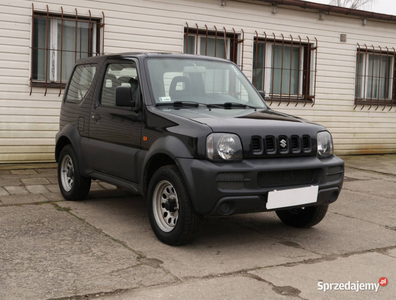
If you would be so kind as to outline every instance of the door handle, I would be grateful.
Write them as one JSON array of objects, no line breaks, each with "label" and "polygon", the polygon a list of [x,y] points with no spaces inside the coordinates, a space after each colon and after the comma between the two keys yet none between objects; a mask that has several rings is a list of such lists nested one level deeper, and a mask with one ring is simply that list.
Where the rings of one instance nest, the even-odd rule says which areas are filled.
[{"label": "door handle", "polygon": [[97,123],[101,118],[102,117],[98,114],[93,114],[95,115],[91,115],[93,116],[91,117],[94,123]]}]

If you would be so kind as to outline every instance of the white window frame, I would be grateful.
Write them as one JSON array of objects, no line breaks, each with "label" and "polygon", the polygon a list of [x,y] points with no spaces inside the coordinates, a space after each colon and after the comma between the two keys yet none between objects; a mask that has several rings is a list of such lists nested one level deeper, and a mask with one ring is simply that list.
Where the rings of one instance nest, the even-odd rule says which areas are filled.
[{"label": "white window frame", "polygon": [[[379,99],[375,98],[367,97],[368,87],[369,81],[371,76],[368,72],[369,66],[368,61],[370,55],[376,55],[380,56],[379,52],[371,53],[362,52],[357,54],[355,59],[358,60],[358,54],[363,55],[363,64],[361,69],[359,69],[359,73],[361,73],[361,75],[356,72],[358,71],[356,68],[355,91],[355,95],[358,93],[357,98],[365,101],[368,100]],[[381,54],[384,56],[390,56],[391,62],[390,77],[387,79],[392,82],[388,86],[388,98],[382,99],[384,98],[379,98],[381,100],[386,100],[391,101],[393,97],[392,98],[393,92],[393,83],[394,79],[392,74],[394,74],[394,55]],[[358,81],[359,81],[359,77],[366,77],[362,81],[361,85],[357,85]],[[361,91],[357,90],[357,93],[356,90],[359,87],[361,87]],[[356,64],[359,62],[356,60]]]},{"label": "white window frame", "polygon": [[[202,39],[206,39],[206,34],[198,34],[198,42],[197,39],[197,35],[193,33],[189,33],[186,40],[187,42],[188,44],[188,37],[194,37],[194,51],[193,51],[195,54],[200,55],[205,56],[205,53],[200,53],[201,41]],[[226,37],[226,58],[224,59],[230,60],[231,50],[231,39],[230,37]],[[224,32],[219,31],[217,34],[217,40],[224,40]],[[236,48],[237,54],[238,52],[237,58],[237,63],[241,62],[240,61],[240,54],[239,56],[240,50],[240,45],[238,44]],[[209,36],[208,34],[208,40],[211,39],[215,40],[216,39],[214,35],[210,34]],[[185,38],[184,40],[185,35],[183,35],[183,54],[186,46],[184,42]],[[195,52],[197,48],[197,53],[195,53]],[[197,41],[198,43],[198,48],[197,45]],[[222,58],[224,57],[220,57],[218,58]]]}]

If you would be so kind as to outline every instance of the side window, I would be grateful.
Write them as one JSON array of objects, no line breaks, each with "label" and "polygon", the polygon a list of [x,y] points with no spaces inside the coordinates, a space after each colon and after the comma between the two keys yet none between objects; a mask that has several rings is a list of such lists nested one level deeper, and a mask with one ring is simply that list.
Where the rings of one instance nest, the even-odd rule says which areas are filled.
[{"label": "side window", "polygon": [[131,86],[133,96],[137,96],[138,84],[138,80],[137,71],[135,63],[126,63],[121,63],[109,64],[107,67],[103,83],[100,101],[101,106],[116,107],[115,98],[116,92],[116,88],[120,86]]},{"label": "side window", "polygon": [[96,73],[96,66],[91,64],[85,65],[80,65],[75,68],[72,78],[71,78],[66,97],[66,101],[82,101],[90,88]]}]

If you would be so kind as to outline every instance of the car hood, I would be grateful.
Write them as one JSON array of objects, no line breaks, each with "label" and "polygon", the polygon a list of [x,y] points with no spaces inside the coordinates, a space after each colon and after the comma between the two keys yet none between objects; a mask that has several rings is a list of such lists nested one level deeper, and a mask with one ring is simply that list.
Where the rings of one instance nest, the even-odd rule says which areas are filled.
[{"label": "car hood", "polygon": [[[283,156],[316,155],[317,137],[317,132],[325,130],[323,126],[311,123],[302,119],[268,109],[259,110],[234,108],[230,109],[215,108],[209,109],[201,107],[197,108],[170,108],[160,107],[159,109],[165,113],[170,114],[176,117],[190,120],[210,127],[213,132],[237,134],[240,138],[242,143],[245,158],[252,158],[265,157],[266,153],[259,151],[263,155],[258,155],[253,148],[253,141],[263,144],[270,140],[274,141],[277,151],[270,156]],[[289,152],[290,148],[288,148],[287,153],[280,153],[280,143],[285,141],[289,146],[292,142],[292,137],[299,140],[299,150],[295,152]],[[309,150],[302,152],[302,148],[303,140],[309,136],[308,147]],[[176,128],[182,129],[178,125]],[[267,146],[264,146],[267,152]]]},{"label": "car hood", "polygon": [[300,135],[305,134],[316,135],[317,132],[326,129],[324,127],[293,116],[282,113],[269,109],[262,110],[231,108],[233,109],[226,109],[214,108],[210,109],[202,108],[158,108],[162,111],[168,113],[192,120],[207,125],[215,132],[230,132],[242,135],[290,135],[295,134]]}]

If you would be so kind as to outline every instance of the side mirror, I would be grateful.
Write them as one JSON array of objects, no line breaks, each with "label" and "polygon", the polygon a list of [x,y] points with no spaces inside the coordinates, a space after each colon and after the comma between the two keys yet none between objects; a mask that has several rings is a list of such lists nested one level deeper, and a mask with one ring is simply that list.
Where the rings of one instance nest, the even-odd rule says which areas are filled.
[{"label": "side mirror", "polygon": [[[138,105],[137,104],[138,99],[137,98],[135,102],[132,87],[128,86],[120,86],[116,88],[116,106],[123,107],[130,107],[134,111],[138,111],[139,109]],[[140,90],[136,89],[135,89],[136,94]]]},{"label": "side mirror", "polygon": [[266,96],[265,92],[261,90],[258,91],[260,95],[263,99],[264,100],[265,100],[265,96]]}]

